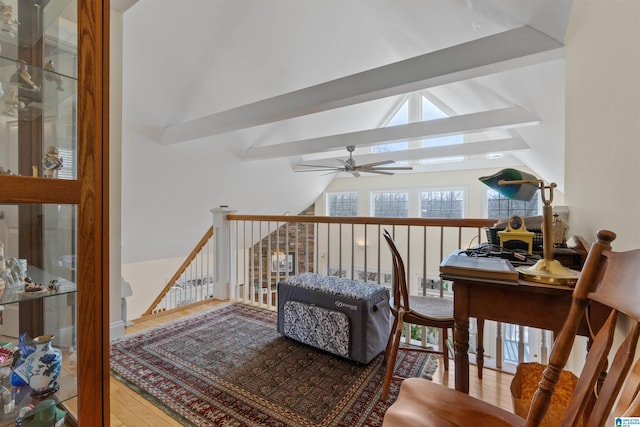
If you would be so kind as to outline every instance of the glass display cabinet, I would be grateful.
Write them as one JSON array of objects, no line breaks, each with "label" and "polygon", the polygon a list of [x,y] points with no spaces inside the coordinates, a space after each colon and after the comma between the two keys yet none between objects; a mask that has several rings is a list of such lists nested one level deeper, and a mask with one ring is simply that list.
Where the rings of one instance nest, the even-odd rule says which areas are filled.
[{"label": "glass display cabinet", "polygon": [[[0,0],[0,426],[21,423],[28,425],[108,425],[108,351],[108,200],[107,152],[108,142],[108,0]],[[47,366],[46,373],[32,366],[28,355],[38,347],[36,337],[53,337],[49,343],[62,355],[60,373],[51,377],[48,373],[58,368]]]}]

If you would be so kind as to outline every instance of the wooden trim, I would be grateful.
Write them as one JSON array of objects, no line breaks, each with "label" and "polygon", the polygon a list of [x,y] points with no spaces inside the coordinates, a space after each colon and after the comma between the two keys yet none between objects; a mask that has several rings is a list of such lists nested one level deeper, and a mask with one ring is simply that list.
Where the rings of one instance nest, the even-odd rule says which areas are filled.
[{"label": "wooden trim", "polygon": [[140,321],[145,321],[151,318],[160,318],[164,316],[171,315],[182,312],[185,310],[189,310],[202,305],[208,305],[212,303],[212,301],[217,301],[221,303],[224,301],[213,298],[209,298],[202,300],[191,303],[186,306],[182,306],[165,310],[159,312],[147,314],[145,311],[140,318],[131,320],[135,324]]},{"label": "wooden trim", "polygon": [[4,176],[0,182],[0,192],[2,196],[3,203],[39,203],[74,204],[78,204],[80,200],[80,189],[81,185],[79,181],[72,180],[52,179],[44,179],[35,177],[13,176]]},{"label": "wooden trim", "polygon": [[78,249],[78,409],[79,424],[84,425],[102,426],[109,425],[109,307],[108,210],[108,142],[109,0],[78,0],[78,179],[81,184],[81,195],[79,204]]},{"label": "wooden trim", "polygon": [[175,283],[188,267],[201,250],[213,236],[213,226],[211,226],[197,244],[176,272],[167,283],[163,289],[146,311],[143,313],[143,317],[154,314],[153,310],[161,301]]},{"label": "wooden trim", "polygon": [[299,216],[258,215],[247,215],[229,214],[226,218],[230,221],[259,221],[293,223],[326,223],[349,224],[384,225],[436,226],[449,227],[491,227],[496,223],[497,219],[486,219],[478,218],[460,219],[438,218],[397,218],[375,217],[350,217],[298,215]]}]

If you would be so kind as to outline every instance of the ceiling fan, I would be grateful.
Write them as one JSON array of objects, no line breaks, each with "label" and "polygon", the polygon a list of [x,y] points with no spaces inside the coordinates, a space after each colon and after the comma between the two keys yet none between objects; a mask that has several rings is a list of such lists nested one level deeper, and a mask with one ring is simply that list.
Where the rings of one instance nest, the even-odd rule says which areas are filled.
[{"label": "ceiling fan", "polygon": [[391,171],[404,170],[412,170],[412,167],[407,167],[401,166],[393,167],[385,166],[396,162],[392,160],[386,160],[359,165],[358,166],[353,158],[353,151],[355,150],[355,146],[352,145],[345,147],[349,153],[349,158],[345,160],[338,158],[334,159],[340,162],[342,166],[323,165],[300,163],[296,165],[305,169],[296,169],[295,172],[327,171],[328,174],[342,172],[350,173],[355,177],[359,177],[361,173],[370,173],[388,175],[394,175]]}]

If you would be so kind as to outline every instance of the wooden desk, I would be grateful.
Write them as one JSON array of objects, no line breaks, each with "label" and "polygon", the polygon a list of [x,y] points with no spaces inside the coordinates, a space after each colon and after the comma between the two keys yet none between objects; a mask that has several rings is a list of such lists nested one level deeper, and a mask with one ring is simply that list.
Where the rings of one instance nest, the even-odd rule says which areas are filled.
[{"label": "wooden desk", "polygon": [[[571,303],[572,289],[565,286],[553,286],[520,280],[514,283],[501,282],[485,279],[476,279],[442,274],[442,279],[453,281],[454,301],[454,313],[455,389],[468,393],[469,389],[469,318],[485,319],[559,332],[568,313]],[[597,331],[602,325],[607,312],[600,306],[592,305],[590,317],[592,327]],[[482,370],[483,360],[483,352],[482,343],[478,339],[478,369]],[[589,336],[586,323],[580,327],[579,333],[584,336]]]}]

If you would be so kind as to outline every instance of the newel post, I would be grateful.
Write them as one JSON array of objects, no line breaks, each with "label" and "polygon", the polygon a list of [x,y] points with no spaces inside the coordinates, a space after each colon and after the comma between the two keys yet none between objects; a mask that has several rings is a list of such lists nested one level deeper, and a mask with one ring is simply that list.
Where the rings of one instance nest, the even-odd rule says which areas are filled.
[{"label": "newel post", "polygon": [[214,265],[215,288],[213,298],[224,300],[234,297],[233,286],[232,287],[234,271],[232,267],[235,261],[235,243],[231,238],[230,222],[226,219],[227,215],[237,211],[224,205],[211,209],[213,216],[213,225]]}]

